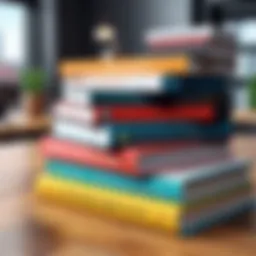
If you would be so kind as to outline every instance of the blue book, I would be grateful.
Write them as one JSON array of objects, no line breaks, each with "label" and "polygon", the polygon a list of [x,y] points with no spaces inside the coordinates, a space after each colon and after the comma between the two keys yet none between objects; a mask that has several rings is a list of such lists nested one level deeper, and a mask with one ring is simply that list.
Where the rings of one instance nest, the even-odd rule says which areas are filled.
[{"label": "blue book", "polygon": [[80,124],[59,119],[54,123],[53,128],[54,135],[59,138],[72,140],[81,143],[83,143],[101,148],[110,148],[142,142],[158,142],[170,140],[190,139],[217,140],[224,140],[232,133],[232,125],[228,122],[224,121],[219,123],[209,125],[188,123],[160,122],[162,123],[129,123],[111,124],[98,127],[84,126]]},{"label": "blue book", "polygon": [[[83,166],[56,160],[49,160],[46,165],[46,171],[52,175],[60,178],[93,185],[103,187],[105,188],[148,197],[157,198],[160,200],[171,200],[180,203],[185,203],[199,200],[205,197],[231,190],[247,183],[247,170],[249,165],[247,161],[241,160],[228,160],[206,166],[201,166],[194,169],[188,169],[188,170],[166,173],[143,178],[139,178],[127,176],[120,174],[112,173],[111,170],[106,171],[87,166]],[[209,187],[204,185],[209,183]],[[222,182],[219,181],[222,176]]]}]

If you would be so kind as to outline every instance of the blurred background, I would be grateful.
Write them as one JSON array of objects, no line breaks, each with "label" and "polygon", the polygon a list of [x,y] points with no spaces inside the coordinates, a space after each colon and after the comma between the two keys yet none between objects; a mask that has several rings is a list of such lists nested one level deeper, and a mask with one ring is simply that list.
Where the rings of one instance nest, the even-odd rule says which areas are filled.
[{"label": "blurred background", "polygon": [[[150,29],[165,27],[210,24],[217,24],[234,36],[238,45],[236,53],[236,66],[231,78],[232,110],[232,120],[236,128],[235,134],[231,141],[231,147],[238,155],[256,159],[256,113],[250,102],[252,84],[256,83],[256,1],[250,0],[120,0],[1,0],[0,3],[0,170],[2,177],[0,193],[0,216],[1,222],[0,231],[10,236],[0,236],[0,255],[40,255],[34,251],[34,246],[42,246],[42,255],[111,255],[102,250],[95,249],[80,243],[77,248],[77,241],[67,246],[67,252],[63,249],[52,248],[51,242],[45,240],[47,236],[51,241],[51,234],[46,230],[38,230],[31,221],[30,211],[32,202],[31,195],[33,180],[41,164],[37,156],[37,140],[50,130],[51,122],[49,114],[53,102],[58,98],[60,89],[60,80],[58,74],[58,65],[60,61],[66,59],[94,57],[100,54],[92,35],[95,27],[99,24],[110,23],[117,31],[121,55],[127,56],[147,54],[144,37],[146,32]],[[253,241],[250,235],[251,229],[244,231],[242,227],[241,235],[238,231],[231,232],[232,238],[226,243],[229,247],[239,236],[243,237],[243,243],[237,250],[245,255],[252,255],[244,251],[246,247],[253,252]],[[206,252],[212,248],[211,240],[203,239],[207,248],[202,247],[200,240],[192,244],[186,244],[187,252],[194,248]],[[28,88],[26,81],[30,79],[23,75],[23,70],[38,69],[32,76],[38,83],[38,87]],[[20,243],[15,240],[17,235],[24,236],[26,229],[30,233],[28,241]],[[178,255],[183,255],[181,243],[176,241],[175,249]],[[25,243],[27,248],[10,253],[16,247],[21,248]],[[30,240],[31,234],[37,234],[38,241]],[[219,240],[214,240],[213,247],[218,245]],[[31,96],[31,92],[37,92],[35,97]],[[3,247],[6,253],[1,253]]]},{"label": "blurred background", "polygon": [[[71,1],[29,0],[19,1],[1,1],[0,6],[1,21],[0,28],[1,90],[5,90],[5,95],[10,93],[10,102],[16,104],[20,99],[18,75],[19,70],[25,66],[41,66],[47,74],[47,85],[45,89],[50,100],[58,95],[58,62],[62,59],[92,56],[97,54],[97,46],[92,38],[92,30],[99,23],[108,22],[117,29],[121,52],[125,55],[130,54],[141,54],[147,52],[144,40],[145,32],[149,29],[170,26],[199,25],[213,22],[216,6],[220,7],[221,23],[224,28],[235,36],[238,46],[232,91],[233,97],[233,106],[235,110],[244,110],[249,109],[248,96],[248,86],[255,73],[255,59],[256,53],[255,46],[256,38],[254,34],[256,24],[255,19],[255,1],[238,1],[183,0],[163,0],[155,1],[139,0],[122,1],[114,0]],[[0,102],[2,111],[10,106],[6,97]],[[7,84],[12,84],[11,88],[6,89]]]}]

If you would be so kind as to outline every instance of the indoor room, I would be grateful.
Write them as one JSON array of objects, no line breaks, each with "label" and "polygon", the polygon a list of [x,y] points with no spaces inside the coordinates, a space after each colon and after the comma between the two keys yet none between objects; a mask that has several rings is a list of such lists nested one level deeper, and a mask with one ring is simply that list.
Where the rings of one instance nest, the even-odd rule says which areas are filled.
[{"label": "indoor room", "polygon": [[252,256],[256,255],[256,215],[255,211],[256,157],[256,2],[246,0],[44,0],[2,0],[0,6],[0,256],[7,256],[109,256],[163,256],[167,255]]}]

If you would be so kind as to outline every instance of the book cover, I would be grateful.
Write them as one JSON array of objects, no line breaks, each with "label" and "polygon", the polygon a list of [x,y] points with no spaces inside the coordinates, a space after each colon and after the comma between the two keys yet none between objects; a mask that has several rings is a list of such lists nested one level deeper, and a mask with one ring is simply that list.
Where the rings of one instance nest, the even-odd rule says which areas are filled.
[{"label": "book cover", "polygon": [[78,123],[61,120],[56,119],[53,128],[53,133],[57,138],[69,140],[105,149],[125,146],[137,143],[150,142],[164,142],[170,140],[186,140],[184,139],[193,140],[225,140],[230,134],[232,130],[232,126],[230,122],[225,121],[209,125],[203,124],[167,122],[155,123],[126,123],[103,125],[100,127],[86,126]]},{"label": "book cover", "polygon": [[184,77],[165,74],[157,78],[152,78],[154,81],[150,83],[146,81],[145,83],[145,87],[140,86],[140,78],[134,77],[132,80],[134,84],[133,86],[125,84],[130,80],[126,77],[111,77],[107,79],[105,77],[99,78],[99,81],[95,82],[91,82],[88,77],[86,81],[81,78],[72,78],[72,81],[63,79],[62,94],[63,98],[67,101],[74,101],[87,103],[87,104],[96,102],[106,98],[111,104],[111,100],[117,104],[122,104],[122,99],[124,102],[137,103],[147,103],[152,102],[155,98],[160,99],[167,96],[173,96],[177,97],[181,95],[193,95],[193,97],[226,92],[228,89],[228,81],[225,76],[217,75],[214,76],[210,75],[193,75]]},{"label": "book cover", "polygon": [[113,106],[99,106],[89,108],[79,107],[71,104],[59,103],[54,107],[53,114],[55,117],[71,121],[73,120],[77,122],[83,123],[86,125],[95,125],[107,123],[111,122],[115,123],[132,122],[150,122],[157,121],[155,122],[168,121],[182,121],[207,122],[205,123],[213,122],[217,114],[214,105],[210,103],[173,105],[168,105],[160,107],[150,105],[144,106],[136,106],[132,105],[128,106],[119,105]]},{"label": "book cover", "polygon": [[112,61],[103,61],[98,59],[90,60],[86,59],[82,60],[70,60],[64,61],[60,64],[59,69],[61,77],[65,79],[75,77],[83,77],[120,76],[124,76],[128,77],[135,76],[161,76],[164,74],[174,74],[179,75],[186,74],[191,71],[191,67],[192,65],[191,60],[187,58],[184,54],[177,54],[179,55],[157,56],[141,56],[122,58],[118,58]]},{"label": "book cover", "polygon": [[228,147],[218,143],[183,142],[171,142],[156,144],[145,144],[126,147],[125,148],[115,152],[102,150],[63,140],[59,140],[55,138],[46,138],[41,141],[40,145],[41,151],[45,158],[54,159],[81,165],[104,169],[136,176],[146,175],[163,172],[167,169],[180,170],[190,167],[196,168],[197,167],[204,164],[208,164],[230,159],[230,153]]},{"label": "book cover", "polygon": [[238,160],[223,161],[219,163],[198,166],[197,169],[189,168],[182,170],[170,170],[170,173],[162,174],[157,174],[149,177],[139,178],[126,176],[121,174],[117,174],[103,170],[86,166],[77,165],[55,160],[49,160],[46,165],[46,172],[52,176],[63,179],[108,189],[116,191],[118,193],[127,193],[154,198],[158,198],[159,200],[174,201],[183,204],[190,205],[209,197],[217,197],[217,195],[222,194],[233,189],[237,189],[238,187],[248,185],[249,181],[248,170],[249,165],[246,161]]},{"label": "book cover", "polygon": [[62,93],[61,91],[63,101],[77,105],[83,107],[103,105],[129,105],[134,104],[138,105],[157,104],[161,103],[162,99],[167,96],[161,93],[147,94],[148,93],[130,92],[115,91],[109,92],[110,91],[100,92],[94,92],[85,90],[85,89],[72,86],[63,85],[62,88]]},{"label": "book cover", "polygon": [[115,152],[102,150],[67,141],[49,137],[42,140],[40,144],[41,152],[46,158],[60,160],[85,166],[99,168],[136,176],[158,173],[165,170],[165,168],[180,169],[199,166],[199,165],[213,163],[225,159],[229,159],[230,155],[227,147],[218,143],[203,143],[195,141],[193,142],[171,142],[151,144],[146,143],[141,145],[130,146]]},{"label": "book cover", "polygon": [[63,79],[62,83],[64,87],[78,87],[79,89],[83,89],[87,91],[115,91],[115,90],[127,92],[147,93],[151,93],[166,92],[173,93],[177,92],[180,88],[179,87],[179,81],[176,76],[161,75],[157,76],[153,75],[153,76],[149,75],[141,76],[102,76],[99,75],[91,77],[86,76],[84,77],[75,77]]},{"label": "book cover", "polygon": [[192,93],[187,92],[187,93],[166,94],[158,93],[154,94],[150,94],[127,92],[121,92],[117,91],[109,92],[89,92],[82,89],[71,87],[63,91],[62,96],[62,101],[76,106],[86,108],[84,107],[105,106],[107,105],[112,106],[120,105],[125,106],[129,106],[133,105],[140,106],[150,105],[155,106],[162,106],[178,104],[184,103],[185,104],[190,103],[194,104],[200,102],[215,102],[218,98],[222,97],[227,94],[228,87],[227,86],[219,91],[217,86],[213,91],[206,88],[197,91]]},{"label": "book cover", "polygon": [[175,232],[178,230],[180,223],[181,207],[175,204],[169,204],[159,201],[155,201],[146,198],[127,195],[121,193],[117,193],[107,190],[91,186],[82,185],[76,184],[78,183],[64,181],[60,179],[55,179],[48,175],[42,175],[39,179],[36,185],[36,193],[40,198],[50,200],[83,210],[91,210],[97,213],[130,221],[136,224],[146,225],[147,226],[169,230]]},{"label": "book cover", "polygon": [[222,32],[211,27],[193,27],[165,29],[161,29],[151,30],[146,33],[145,39],[147,46],[151,49],[164,49],[174,50],[178,49],[183,50],[198,50],[201,52],[205,50],[208,51],[212,51],[213,54],[218,55],[218,53],[221,55],[231,56],[235,54],[236,44],[233,36],[226,32]]},{"label": "book cover", "polygon": [[151,29],[145,33],[145,41],[148,46],[175,46],[181,45],[184,46],[192,45],[199,46],[205,45],[205,44],[210,42],[211,38],[217,33],[214,28],[209,26],[205,26],[195,27],[185,26],[187,27],[179,27]]},{"label": "book cover", "polygon": [[207,203],[194,209],[189,209],[185,212],[183,206],[171,202],[167,203],[149,198],[130,195],[96,187],[95,186],[83,185],[70,181],[65,181],[45,174],[40,177],[36,185],[36,194],[40,199],[45,200],[79,210],[85,210],[115,218],[150,227],[187,235],[213,224],[227,216],[231,216],[238,213],[238,209],[243,209],[251,203],[251,198],[247,189],[235,192],[220,199],[215,202]]}]

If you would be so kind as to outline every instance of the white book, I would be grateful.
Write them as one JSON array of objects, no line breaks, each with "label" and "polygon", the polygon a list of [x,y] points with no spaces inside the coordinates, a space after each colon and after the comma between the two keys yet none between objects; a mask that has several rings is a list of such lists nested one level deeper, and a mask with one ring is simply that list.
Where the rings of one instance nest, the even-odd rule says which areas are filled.
[{"label": "white book", "polygon": [[61,85],[61,99],[65,102],[80,105],[88,105],[88,103],[86,99],[88,99],[87,95],[89,94],[85,89],[78,86],[73,86],[68,83],[64,83],[62,87]]},{"label": "white book", "polygon": [[66,88],[72,88],[76,87],[81,90],[85,90],[89,92],[92,91],[110,91],[117,90],[121,92],[140,92],[155,93],[163,90],[165,86],[164,80],[164,76],[160,75],[145,75],[143,76],[85,76],[73,78],[66,78],[62,80],[62,86]]},{"label": "white book", "polygon": [[57,118],[65,120],[75,121],[82,124],[88,124],[93,125],[95,121],[95,114],[92,108],[89,107],[89,103],[85,108],[85,101],[81,104],[71,104],[72,100],[72,99],[67,101],[67,103],[59,103],[55,105],[52,111],[52,115]]},{"label": "white book", "polygon": [[53,129],[53,135],[61,139],[66,139],[80,143],[102,148],[107,148],[112,146],[111,143],[111,138],[110,134],[106,128],[101,128],[83,125],[75,124],[76,123],[67,122],[63,120],[57,120],[54,122]]}]

